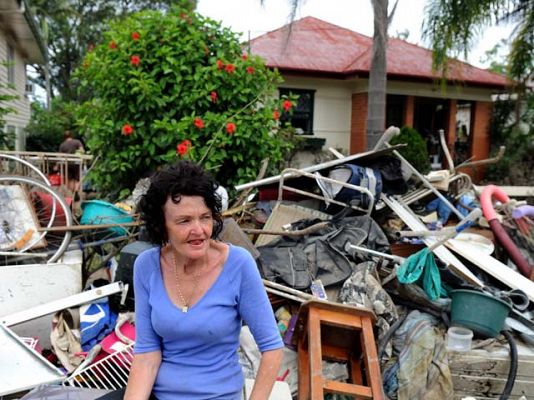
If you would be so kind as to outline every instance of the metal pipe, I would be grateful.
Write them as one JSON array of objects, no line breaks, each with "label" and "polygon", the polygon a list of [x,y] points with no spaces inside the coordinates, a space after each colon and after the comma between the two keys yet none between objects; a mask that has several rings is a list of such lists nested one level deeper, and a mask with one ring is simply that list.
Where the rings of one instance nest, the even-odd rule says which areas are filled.
[{"label": "metal pipe", "polygon": [[[397,151],[393,150],[393,154],[403,162],[423,183],[428,188],[447,205],[452,212],[456,214],[459,219],[463,218],[463,216],[437,189],[414,167]],[[388,143],[384,144],[389,148],[392,146]]]}]

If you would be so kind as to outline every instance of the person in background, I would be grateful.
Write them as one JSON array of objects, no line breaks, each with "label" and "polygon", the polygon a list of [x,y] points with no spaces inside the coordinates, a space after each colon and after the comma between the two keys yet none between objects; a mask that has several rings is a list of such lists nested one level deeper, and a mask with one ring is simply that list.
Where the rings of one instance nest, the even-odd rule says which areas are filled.
[{"label": "person in background", "polygon": [[139,201],[139,210],[152,242],[159,246],[141,253],[135,261],[134,276],[136,327],[136,341],[132,366],[124,400],[155,398],[159,400],[175,399],[241,399],[244,381],[238,355],[239,336],[243,321],[248,325],[262,354],[261,361],[251,396],[255,400],[268,399],[277,375],[281,360],[283,343],[255,262],[250,254],[244,249],[215,239],[222,229],[221,200],[216,194],[216,182],[201,167],[189,161],[183,160],[156,173],[147,192]]},{"label": "person in background", "polygon": [[70,130],[66,130],[64,133],[64,138],[63,142],[59,145],[59,152],[64,153],[73,154],[79,152],[84,152],[84,147],[81,141],[77,139],[73,138],[73,136]]}]

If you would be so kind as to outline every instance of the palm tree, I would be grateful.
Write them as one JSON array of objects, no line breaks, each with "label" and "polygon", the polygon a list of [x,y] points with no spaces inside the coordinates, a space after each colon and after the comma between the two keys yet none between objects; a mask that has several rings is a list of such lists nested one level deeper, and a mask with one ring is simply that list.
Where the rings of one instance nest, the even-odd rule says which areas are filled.
[{"label": "palm tree", "polygon": [[436,70],[441,70],[445,77],[447,70],[447,60],[449,55],[468,54],[482,28],[489,25],[506,22],[516,24],[511,39],[511,50],[508,57],[509,73],[510,77],[520,82],[525,82],[534,77],[534,0],[429,0],[426,9],[426,16],[423,28],[423,36],[429,40],[434,51],[433,63]]},{"label": "palm tree", "polygon": [[[374,13],[374,30],[372,55],[372,59],[370,68],[368,92],[368,107],[366,128],[367,144],[367,149],[372,149],[380,136],[384,133],[385,126],[386,102],[387,64],[386,56],[387,42],[387,32],[389,24],[393,17],[398,1],[396,1],[389,16],[388,15],[388,0],[371,0]],[[289,20],[293,23],[300,0],[289,0],[290,8]],[[291,29],[291,24],[290,27],[288,35],[290,35]],[[259,1],[263,5],[265,0]]]}]

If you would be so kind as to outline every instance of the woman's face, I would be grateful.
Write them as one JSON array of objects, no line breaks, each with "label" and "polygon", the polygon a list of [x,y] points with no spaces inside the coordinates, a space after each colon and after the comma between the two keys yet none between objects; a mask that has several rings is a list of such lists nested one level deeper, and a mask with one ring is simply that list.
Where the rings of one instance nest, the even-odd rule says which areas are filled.
[{"label": "woman's face", "polygon": [[169,241],[179,256],[185,257],[189,259],[197,259],[206,255],[209,247],[209,243],[213,230],[213,218],[211,210],[206,205],[202,196],[182,196],[179,202],[176,205],[169,196],[163,208],[167,233]]}]

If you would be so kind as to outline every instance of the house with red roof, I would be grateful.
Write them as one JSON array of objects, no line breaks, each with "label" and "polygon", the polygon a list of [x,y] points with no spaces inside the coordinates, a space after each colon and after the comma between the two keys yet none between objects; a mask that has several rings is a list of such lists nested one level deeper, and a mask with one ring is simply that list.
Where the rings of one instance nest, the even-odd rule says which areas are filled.
[{"label": "house with red roof", "polygon": [[[249,41],[249,53],[263,57],[268,67],[277,68],[285,80],[279,87],[280,96],[291,92],[300,96],[291,123],[302,133],[325,139],[327,147],[340,148],[352,154],[366,150],[366,126],[368,95],[368,83],[372,52],[372,38],[312,17],[306,17]],[[451,61],[448,68],[448,77],[445,84],[441,83],[439,72],[432,71],[432,51],[396,38],[389,38],[387,52],[387,83],[386,126],[413,126],[431,143],[435,141],[439,129],[444,129],[450,149],[465,151],[464,158],[484,159],[489,155],[489,129],[492,107],[492,94],[505,92],[511,83],[504,76],[457,61]],[[436,144],[435,152],[440,153]]]}]

